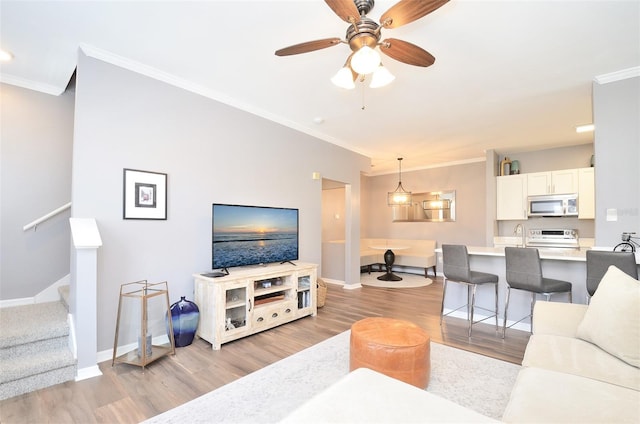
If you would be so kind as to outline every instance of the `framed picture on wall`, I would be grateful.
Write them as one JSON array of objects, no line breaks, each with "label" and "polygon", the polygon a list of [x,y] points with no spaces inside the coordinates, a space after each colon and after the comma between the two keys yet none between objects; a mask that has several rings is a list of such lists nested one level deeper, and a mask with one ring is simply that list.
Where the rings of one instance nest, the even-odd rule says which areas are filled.
[{"label": "framed picture on wall", "polygon": [[154,172],[129,169],[124,168],[124,174],[123,197],[123,219],[167,220],[167,174]]}]

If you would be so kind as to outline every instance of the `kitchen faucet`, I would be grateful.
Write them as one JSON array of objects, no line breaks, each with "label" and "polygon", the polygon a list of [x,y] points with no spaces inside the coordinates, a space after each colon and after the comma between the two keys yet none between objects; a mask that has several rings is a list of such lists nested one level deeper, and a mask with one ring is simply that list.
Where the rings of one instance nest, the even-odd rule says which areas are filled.
[{"label": "kitchen faucet", "polygon": [[521,241],[519,247],[525,247],[525,231],[523,225],[519,222],[515,227],[513,233],[516,235],[520,235],[521,239]]}]

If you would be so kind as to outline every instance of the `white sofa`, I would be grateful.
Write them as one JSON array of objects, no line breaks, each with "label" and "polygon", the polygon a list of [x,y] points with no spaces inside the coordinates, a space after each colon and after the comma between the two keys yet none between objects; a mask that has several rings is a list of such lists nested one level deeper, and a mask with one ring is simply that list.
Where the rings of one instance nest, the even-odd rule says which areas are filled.
[{"label": "white sofa", "polygon": [[640,423],[640,282],[612,266],[605,275],[589,305],[548,302],[538,301],[534,307],[533,333],[527,346],[520,371],[502,419],[506,422],[593,422],[608,423],[627,422]]},{"label": "white sofa", "polygon": [[380,270],[384,263],[384,256],[385,250],[371,248],[374,246],[387,246],[391,247],[398,246],[409,247],[406,249],[394,250],[395,257],[394,266],[413,267],[424,268],[425,277],[429,276],[427,270],[432,267],[434,277],[436,274],[436,256],[435,252],[436,244],[436,240],[404,239],[393,239],[365,238],[360,240],[360,263],[361,267],[366,267],[370,273],[372,265],[378,265]]},{"label": "white sofa", "polygon": [[358,368],[341,379],[303,404],[280,422],[289,424],[314,423],[437,423],[491,423],[497,421],[443,398],[411,385],[366,368]]},{"label": "white sofa", "polygon": [[[603,279],[589,305],[537,301],[534,309],[533,332],[525,352],[523,363],[502,418],[502,422],[531,423],[640,423],[640,282],[612,266]],[[369,370],[362,368],[352,372],[341,380],[299,407],[283,421],[287,423],[366,422],[392,423],[421,422],[489,422],[493,420],[428,392]]]}]

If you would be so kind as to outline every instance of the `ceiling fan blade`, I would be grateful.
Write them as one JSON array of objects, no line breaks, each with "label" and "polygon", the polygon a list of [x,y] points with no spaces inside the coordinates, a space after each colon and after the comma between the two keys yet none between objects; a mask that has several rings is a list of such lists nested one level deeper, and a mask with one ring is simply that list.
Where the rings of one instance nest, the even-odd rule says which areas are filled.
[{"label": "ceiling fan blade", "polygon": [[411,43],[396,39],[386,39],[381,42],[380,48],[381,52],[398,61],[415,66],[427,67],[431,65],[435,62],[435,57],[423,49]]},{"label": "ceiling fan blade", "polygon": [[334,12],[337,15],[346,22],[351,23],[358,22],[360,19],[360,14],[358,8],[353,0],[325,0],[326,3]]},{"label": "ceiling fan blade", "polygon": [[421,18],[437,9],[449,1],[450,0],[427,0],[423,1],[411,0],[401,0],[384,13],[380,19],[381,27],[392,29],[407,24]]},{"label": "ceiling fan blade", "polygon": [[336,45],[342,42],[340,38],[326,38],[328,39],[317,40],[298,44],[283,48],[276,51],[275,54],[278,56],[285,56],[298,54],[305,53],[326,48]]}]

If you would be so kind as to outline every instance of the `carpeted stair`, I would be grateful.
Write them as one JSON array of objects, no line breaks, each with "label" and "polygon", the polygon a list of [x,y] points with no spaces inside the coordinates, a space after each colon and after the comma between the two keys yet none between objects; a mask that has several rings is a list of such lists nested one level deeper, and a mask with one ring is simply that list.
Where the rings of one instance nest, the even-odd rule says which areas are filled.
[{"label": "carpeted stair", "polygon": [[69,346],[69,326],[67,320],[67,308],[62,301],[26,305],[0,309],[0,400],[26,393],[74,379],[76,374],[76,361]]}]

